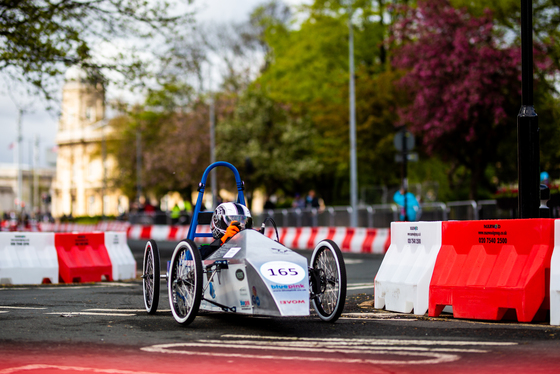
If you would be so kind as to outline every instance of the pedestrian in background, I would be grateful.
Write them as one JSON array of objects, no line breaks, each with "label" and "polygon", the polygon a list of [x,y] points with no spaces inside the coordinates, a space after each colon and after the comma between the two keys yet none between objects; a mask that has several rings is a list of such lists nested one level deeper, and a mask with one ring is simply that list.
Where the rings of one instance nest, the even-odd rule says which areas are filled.
[{"label": "pedestrian in background", "polygon": [[[419,203],[414,194],[410,192],[405,193],[404,187],[399,189],[394,195],[393,198],[394,202],[399,206],[399,216],[401,221],[415,221],[420,207]],[[405,212],[405,197],[406,199],[406,215]]]}]

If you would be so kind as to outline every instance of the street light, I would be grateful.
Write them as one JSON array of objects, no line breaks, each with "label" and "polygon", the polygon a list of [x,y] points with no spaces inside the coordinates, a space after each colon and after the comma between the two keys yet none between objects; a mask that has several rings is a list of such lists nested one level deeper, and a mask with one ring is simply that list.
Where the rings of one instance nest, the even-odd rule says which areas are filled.
[{"label": "street light", "polygon": [[349,39],[349,79],[350,123],[350,184],[351,206],[352,210],[350,218],[350,227],[357,227],[357,188],[357,170],[356,147],[356,125],[355,102],[354,62],[354,44],[353,39],[352,16],[353,12],[352,7],[352,1],[349,1],[348,6],[348,17]]}]

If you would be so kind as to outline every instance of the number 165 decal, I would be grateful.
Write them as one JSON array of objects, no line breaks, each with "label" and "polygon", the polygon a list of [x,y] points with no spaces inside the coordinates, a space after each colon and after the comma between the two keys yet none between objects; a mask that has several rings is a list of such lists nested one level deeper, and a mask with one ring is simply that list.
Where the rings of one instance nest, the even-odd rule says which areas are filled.
[{"label": "number 165 decal", "polygon": [[281,284],[292,284],[300,281],[304,279],[305,275],[305,270],[300,266],[294,263],[283,261],[272,261],[264,264],[260,267],[260,271],[262,275],[267,279],[273,282]]}]

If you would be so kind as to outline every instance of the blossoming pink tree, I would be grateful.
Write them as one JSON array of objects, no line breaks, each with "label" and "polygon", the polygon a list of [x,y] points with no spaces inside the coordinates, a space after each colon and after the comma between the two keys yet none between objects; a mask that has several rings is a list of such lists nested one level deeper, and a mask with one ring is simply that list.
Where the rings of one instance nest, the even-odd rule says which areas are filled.
[{"label": "blossoming pink tree", "polygon": [[[401,8],[401,17],[392,30],[394,41],[397,46],[392,62],[395,68],[408,71],[398,84],[409,93],[410,104],[399,111],[401,122],[421,138],[424,149],[428,154],[436,154],[450,162],[449,178],[459,183],[465,183],[456,175],[458,170],[467,171],[461,176],[466,180],[470,179],[469,197],[475,199],[480,183],[489,181],[484,174],[488,165],[499,161],[516,163],[516,159],[500,160],[499,151],[501,143],[508,141],[508,147],[515,149],[516,118],[521,95],[520,72],[521,56],[519,47],[508,45],[493,23],[491,13],[479,18],[468,15],[466,11],[453,8],[447,0],[418,1],[418,8],[407,7]],[[508,154],[515,156],[515,151]]]}]

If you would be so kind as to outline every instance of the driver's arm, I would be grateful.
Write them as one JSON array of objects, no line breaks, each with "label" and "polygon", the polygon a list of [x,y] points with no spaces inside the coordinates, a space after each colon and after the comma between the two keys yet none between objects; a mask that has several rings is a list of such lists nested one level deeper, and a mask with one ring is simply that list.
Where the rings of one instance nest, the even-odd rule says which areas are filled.
[{"label": "driver's arm", "polygon": [[223,245],[229,238],[231,238],[232,237],[240,231],[240,223],[237,221],[232,221],[226,230],[226,233],[222,236],[221,240]]}]

